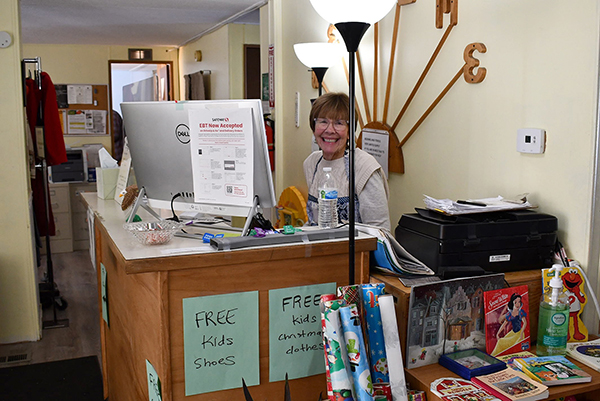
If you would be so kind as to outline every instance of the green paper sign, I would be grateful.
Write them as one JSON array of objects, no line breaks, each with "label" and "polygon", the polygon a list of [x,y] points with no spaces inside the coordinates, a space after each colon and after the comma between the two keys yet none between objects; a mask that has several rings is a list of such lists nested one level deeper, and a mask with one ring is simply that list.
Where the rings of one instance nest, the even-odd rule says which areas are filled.
[{"label": "green paper sign", "polygon": [[258,312],[259,310],[258,291],[236,293],[183,299],[184,352],[185,370],[185,396],[242,387],[242,377],[248,386],[260,384],[259,340]]},{"label": "green paper sign", "polygon": [[336,282],[316,285],[269,290],[269,355],[270,371],[269,376],[270,382],[285,380],[286,372],[289,379],[301,378],[325,372],[324,352],[322,334],[322,325],[319,304],[321,294],[336,293]]},{"label": "green paper sign", "polygon": [[101,263],[100,265],[101,269],[101,295],[102,315],[103,319],[109,327],[108,307],[107,288],[107,274],[105,266]]},{"label": "green paper sign", "polygon": [[147,375],[148,387],[149,401],[162,401],[162,394],[161,383],[158,375],[152,364],[147,360],[146,361]]}]

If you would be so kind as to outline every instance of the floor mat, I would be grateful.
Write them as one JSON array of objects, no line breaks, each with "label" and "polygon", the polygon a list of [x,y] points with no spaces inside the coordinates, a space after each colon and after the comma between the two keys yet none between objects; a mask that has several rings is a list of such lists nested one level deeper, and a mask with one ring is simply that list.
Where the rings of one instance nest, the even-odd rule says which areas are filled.
[{"label": "floor mat", "polygon": [[97,356],[89,356],[87,357],[28,365],[9,367],[0,369],[0,400],[52,401],[103,401],[103,388],[101,372]]}]

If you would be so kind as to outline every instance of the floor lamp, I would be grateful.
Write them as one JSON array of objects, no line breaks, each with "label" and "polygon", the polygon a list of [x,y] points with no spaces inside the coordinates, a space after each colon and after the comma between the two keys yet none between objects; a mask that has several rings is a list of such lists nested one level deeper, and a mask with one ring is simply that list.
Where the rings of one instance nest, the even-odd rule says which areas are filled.
[{"label": "floor lamp", "polygon": [[334,43],[299,43],[294,45],[294,50],[298,59],[306,66],[312,70],[317,78],[318,86],[318,95],[322,96],[322,85],[324,76],[329,67],[340,61],[341,54],[339,45]]},{"label": "floor lamp", "polygon": [[342,36],[349,54],[349,98],[350,102],[349,109],[349,136],[350,140],[349,153],[349,285],[355,284],[355,173],[354,158],[356,125],[355,124],[355,55],[362,38],[369,27],[383,18],[391,9],[395,5],[397,0],[310,0],[312,5],[319,15],[327,21],[335,25]]}]

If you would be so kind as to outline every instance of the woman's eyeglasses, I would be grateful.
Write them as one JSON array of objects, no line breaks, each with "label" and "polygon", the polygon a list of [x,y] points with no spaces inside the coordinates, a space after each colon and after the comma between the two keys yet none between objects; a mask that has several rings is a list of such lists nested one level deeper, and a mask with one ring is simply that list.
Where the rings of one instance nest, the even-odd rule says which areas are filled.
[{"label": "woman's eyeglasses", "polygon": [[345,120],[337,120],[333,121],[325,118],[315,118],[314,120],[315,124],[315,128],[322,130],[324,130],[331,124],[334,130],[337,131],[342,131],[348,128],[348,124],[349,122]]}]

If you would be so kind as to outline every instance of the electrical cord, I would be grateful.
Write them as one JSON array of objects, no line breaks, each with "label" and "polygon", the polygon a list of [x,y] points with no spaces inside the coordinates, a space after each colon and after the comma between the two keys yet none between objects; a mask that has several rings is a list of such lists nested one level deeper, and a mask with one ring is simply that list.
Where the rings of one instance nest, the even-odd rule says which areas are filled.
[{"label": "electrical cord", "polygon": [[181,222],[181,221],[176,214],[174,210],[174,200],[182,195],[180,194],[182,193],[176,193],[172,198],[170,203],[171,209],[173,215],[172,217],[167,219],[167,220],[171,220],[177,222]]}]

